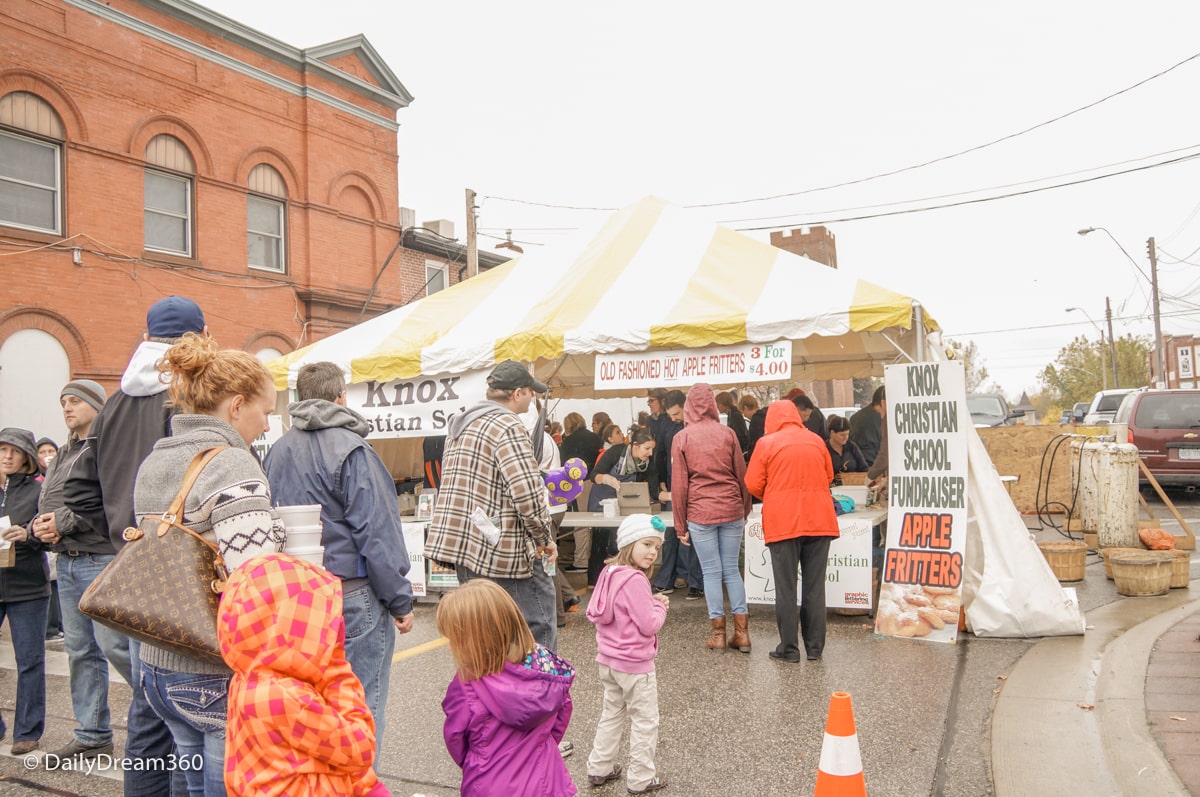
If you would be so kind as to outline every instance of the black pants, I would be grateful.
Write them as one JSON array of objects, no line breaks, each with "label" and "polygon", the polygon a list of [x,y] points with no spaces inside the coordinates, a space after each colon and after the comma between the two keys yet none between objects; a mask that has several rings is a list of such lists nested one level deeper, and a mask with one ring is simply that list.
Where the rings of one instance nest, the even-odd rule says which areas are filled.
[{"label": "black pants", "polygon": [[[784,656],[800,655],[797,625],[804,640],[805,653],[809,656],[822,656],[826,634],[826,573],[829,547],[833,538],[826,535],[794,538],[768,544],[775,584],[775,603],[777,624],[780,640],[777,653]],[[799,611],[797,611],[797,590],[798,574],[802,584]]]}]

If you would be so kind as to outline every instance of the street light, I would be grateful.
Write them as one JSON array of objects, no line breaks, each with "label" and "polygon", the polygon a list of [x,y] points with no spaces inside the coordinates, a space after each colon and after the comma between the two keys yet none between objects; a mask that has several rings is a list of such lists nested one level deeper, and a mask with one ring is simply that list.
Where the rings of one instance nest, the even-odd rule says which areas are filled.
[{"label": "street light", "polygon": [[1149,277],[1145,272],[1107,228],[1101,227],[1090,227],[1078,230],[1079,236],[1085,236],[1090,233],[1098,230],[1103,232],[1113,241],[1142,276],[1148,280],[1151,286],[1154,328],[1155,332],[1155,357],[1158,375],[1162,387],[1167,387],[1167,376],[1165,354],[1162,338],[1161,325],[1160,299],[1157,276],[1157,257],[1154,237],[1150,237],[1147,242],[1150,270]]},{"label": "street light", "polygon": [[1102,382],[1102,390],[1108,390],[1108,378],[1107,380],[1108,371],[1105,367],[1103,352],[1104,346],[1104,331],[1090,316],[1083,308],[1077,307],[1069,307],[1064,309],[1067,312],[1078,311],[1084,314],[1087,319],[1098,331],[1100,338]]}]

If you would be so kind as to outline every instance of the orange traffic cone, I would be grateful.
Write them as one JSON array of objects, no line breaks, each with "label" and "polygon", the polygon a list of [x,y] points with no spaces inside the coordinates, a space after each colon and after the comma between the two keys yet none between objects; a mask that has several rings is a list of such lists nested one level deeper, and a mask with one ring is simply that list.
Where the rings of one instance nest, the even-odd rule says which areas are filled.
[{"label": "orange traffic cone", "polygon": [[817,776],[814,797],[866,797],[867,793],[850,694],[843,692],[834,692],[831,699]]}]

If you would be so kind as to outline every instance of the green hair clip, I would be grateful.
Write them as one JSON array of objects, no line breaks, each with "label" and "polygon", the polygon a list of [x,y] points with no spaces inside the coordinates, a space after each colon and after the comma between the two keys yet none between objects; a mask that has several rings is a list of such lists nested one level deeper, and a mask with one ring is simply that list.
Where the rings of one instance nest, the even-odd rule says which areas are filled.
[{"label": "green hair clip", "polygon": [[651,517],[651,526],[656,530],[665,532],[666,526],[662,519],[656,515]]}]

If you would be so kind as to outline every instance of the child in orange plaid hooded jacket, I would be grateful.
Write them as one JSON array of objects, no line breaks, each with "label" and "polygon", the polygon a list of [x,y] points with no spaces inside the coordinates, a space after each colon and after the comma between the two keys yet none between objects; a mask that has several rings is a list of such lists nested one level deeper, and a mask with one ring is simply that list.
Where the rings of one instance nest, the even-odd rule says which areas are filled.
[{"label": "child in orange plaid hooded jacket", "polygon": [[390,794],[372,769],[376,746],[374,721],[366,705],[363,688],[345,659],[341,585],[337,578],[310,563],[279,552],[254,558],[230,574],[220,606],[219,635],[222,655],[234,673],[229,687],[225,782],[230,795],[259,797],[349,795],[356,797],[383,797]]}]

